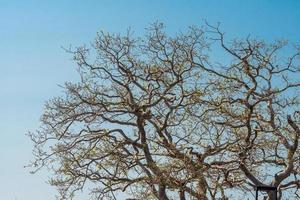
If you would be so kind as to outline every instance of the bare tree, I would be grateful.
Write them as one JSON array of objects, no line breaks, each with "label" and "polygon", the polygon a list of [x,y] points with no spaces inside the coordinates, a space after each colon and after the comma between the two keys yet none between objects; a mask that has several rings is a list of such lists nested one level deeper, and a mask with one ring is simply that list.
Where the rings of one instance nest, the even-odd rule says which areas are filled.
[{"label": "bare tree", "polygon": [[[72,199],[76,191],[90,187],[92,196],[96,199],[116,199],[116,193],[125,192],[135,199],[199,199],[234,199],[233,193],[249,193],[257,185],[274,186],[278,188],[278,199],[282,199],[285,194],[291,192],[298,196],[300,166],[298,141],[300,133],[299,124],[299,71],[297,64],[300,49],[288,47],[287,42],[281,41],[270,44],[249,38],[227,42],[219,28],[208,25],[202,28],[191,27],[186,33],[181,33],[171,37],[166,34],[162,24],[153,24],[144,38],[134,38],[129,31],[125,36],[100,32],[91,48],[82,47],[68,51],[74,55],[82,81],[75,83],[65,83],[65,96],[52,99],[47,103],[41,120],[43,124],[38,131],[29,134],[35,145],[34,150],[35,159],[32,163],[36,170],[46,166],[56,174],[50,182],[59,189],[60,199]],[[269,193],[266,198],[273,199],[275,194]]]}]

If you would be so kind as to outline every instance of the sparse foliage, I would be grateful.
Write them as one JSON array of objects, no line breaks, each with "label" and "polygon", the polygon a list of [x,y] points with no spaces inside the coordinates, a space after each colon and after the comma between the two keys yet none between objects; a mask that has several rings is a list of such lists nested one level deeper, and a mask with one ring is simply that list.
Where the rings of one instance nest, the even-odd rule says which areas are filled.
[{"label": "sparse foliage", "polygon": [[[96,199],[116,199],[118,193],[123,192],[135,199],[184,199],[233,199],[239,193],[250,193],[255,185],[265,185],[276,186],[279,192],[278,199],[288,196],[297,196],[300,185],[300,151],[298,143],[300,134],[299,123],[299,67],[297,61],[299,57],[299,49],[289,47],[286,41],[279,41],[271,44],[249,38],[227,42],[219,28],[208,25],[201,28],[192,27],[185,33],[178,34],[172,37],[166,34],[161,24],[155,24],[149,28],[144,38],[134,38],[129,31],[126,36],[99,33],[91,48],[83,47],[69,50],[77,64],[81,80],[77,83],[65,83],[65,96],[52,99],[46,104],[41,128],[30,135],[35,144],[34,151],[35,159],[32,163],[36,170],[47,165],[55,174],[50,183],[58,188],[61,199],[71,199],[76,192],[88,186],[92,188],[91,195]],[[274,193],[269,193],[267,199],[274,199]]]}]

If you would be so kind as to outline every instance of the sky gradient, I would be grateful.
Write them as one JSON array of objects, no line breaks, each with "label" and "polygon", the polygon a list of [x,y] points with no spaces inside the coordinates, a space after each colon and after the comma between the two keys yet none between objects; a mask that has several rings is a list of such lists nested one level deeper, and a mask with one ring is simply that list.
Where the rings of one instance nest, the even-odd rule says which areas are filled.
[{"label": "sky gradient", "polygon": [[270,41],[277,39],[287,39],[293,43],[300,44],[300,1],[294,0],[251,0],[246,1],[234,0],[151,0],[71,0],[34,1],[30,0],[18,1],[14,0],[8,1],[0,0],[0,137],[0,199],[7,200],[55,200],[55,190],[45,182],[50,175],[44,170],[35,175],[29,174],[29,170],[24,168],[31,158],[32,143],[25,134],[29,131],[33,131],[39,127],[39,118],[43,111],[43,106],[46,100],[61,94],[62,90],[58,85],[62,85],[66,81],[76,81],[78,77],[76,71],[76,66],[71,60],[71,56],[64,51],[61,47],[76,46],[90,43],[95,37],[97,31],[104,30],[110,32],[124,32],[130,26],[137,36],[143,34],[149,24],[157,21],[165,23],[168,32],[172,33],[185,30],[189,25],[203,25],[204,19],[213,24],[221,21],[221,29],[226,32],[227,38],[241,37],[249,35]]}]

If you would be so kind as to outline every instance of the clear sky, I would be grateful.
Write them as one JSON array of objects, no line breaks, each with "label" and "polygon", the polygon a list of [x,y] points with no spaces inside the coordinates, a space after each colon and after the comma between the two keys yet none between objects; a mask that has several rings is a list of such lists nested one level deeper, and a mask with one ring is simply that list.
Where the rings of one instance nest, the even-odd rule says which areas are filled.
[{"label": "clear sky", "polygon": [[62,89],[58,85],[70,80],[77,80],[75,65],[71,61],[71,56],[64,52],[61,47],[76,46],[87,43],[93,40],[97,31],[102,30],[113,32],[123,32],[130,26],[137,35],[143,33],[145,28],[151,23],[157,21],[165,23],[168,31],[173,32],[183,30],[190,25],[202,25],[204,19],[211,23],[221,22],[222,29],[231,37],[251,35],[263,39],[270,40],[284,38],[294,43],[300,43],[300,1],[295,0],[209,0],[63,0],[35,1],[31,0],[0,0],[0,137],[0,200],[54,200],[55,190],[45,182],[49,175],[45,170],[35,175],[31,175],[23,166],[27,164],[31,158],[32,145],[29,138],[24,135],[29,131],[34,131],[39,125],[39,117],[43,110],[43,105],[46,100],[60,94]]}]

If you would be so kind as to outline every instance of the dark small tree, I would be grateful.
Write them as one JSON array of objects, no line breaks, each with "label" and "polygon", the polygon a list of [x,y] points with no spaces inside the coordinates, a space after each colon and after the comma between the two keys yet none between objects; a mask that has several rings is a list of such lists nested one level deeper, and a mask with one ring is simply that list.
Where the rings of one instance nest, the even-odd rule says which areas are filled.
[{"label": "dark small tree", "polygon": [[[116,199],[116,193],[123,192],[136,199],[221,199],[225,200],[233,193],[249,192],[257,185],[277,186],[279,192],[278,199],[281,199],[284,191],[290,191],[298,195],[300,166],[299,153],[299,69],[295,62],[299,55],[299,49],[295,48],[295,54],[284,40],[270,44],[248,38],[225,43],[223,34],[218,27],[191,28],[185,33],[170,37],[165,33],[161,24],[155,24],[149,28],[147,35],[143,38],[133,38],[130,33],[124,36],[99,33],[91,48],[81,47],[70,51],[79,67],[80,83],[65,83],[65,95],[50,100],[46,105],[40,130],[29,134],[34,143],[34,152],[35,160],[31,163],[37,170],[47,165],[55,174],[50,183],[58,188],[61,199],[71,199],[76,191],[88,186],[92,188],[92,196],[96,199]],[[274,194],[268,193],[268,199],[274,198]]]}]

